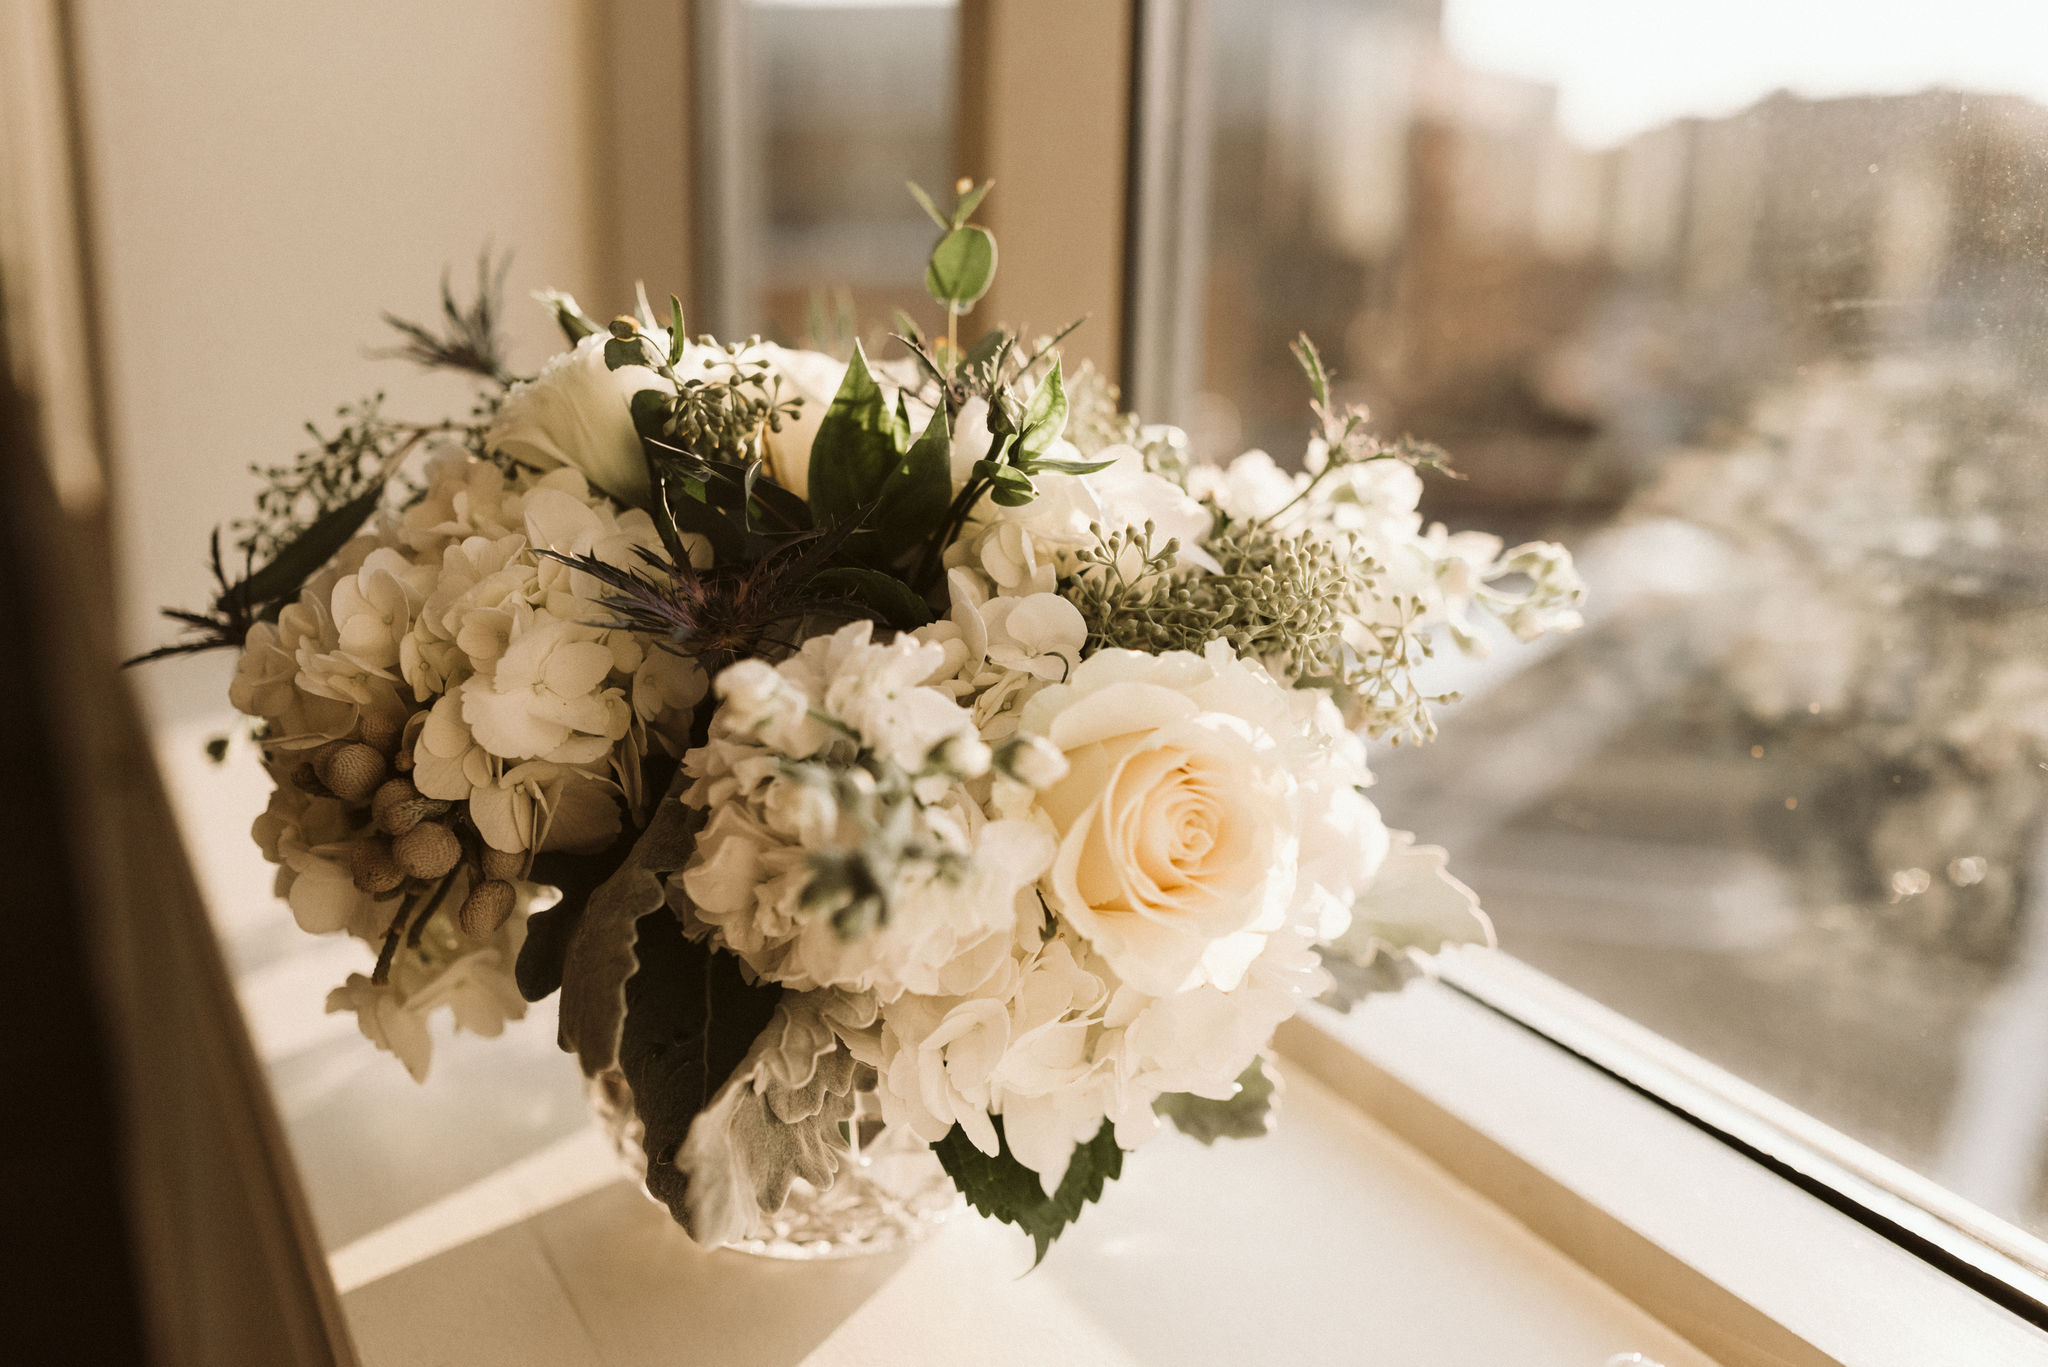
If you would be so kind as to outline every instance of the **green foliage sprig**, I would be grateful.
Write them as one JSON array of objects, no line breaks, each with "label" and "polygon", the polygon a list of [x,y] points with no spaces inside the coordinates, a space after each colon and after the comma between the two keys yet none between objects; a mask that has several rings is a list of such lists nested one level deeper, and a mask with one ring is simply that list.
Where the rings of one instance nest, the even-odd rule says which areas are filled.
[{"label": "green foliage sprig", "polygon": [[1036,1251],[1034,1265],[1043,1259],[1051,1244],[1080,1214],[1085,1205],[1099,1199],[1107,1182],[1120,1176],[1124,1152],[1116,1145],[1113,1125],[1106,1121],[1095,1136],[1077,1146],[1055,1194],[1046,1196],[1038,1174],[1017,1160],[1009,1149],[1000,1115],[991,1117],[999,1142],[999,1153],[992,1157],[977,1149],[958,1124],[932,1146],[943,1166],[973,1208],[986,1216],[1017,1226],[1032,1237]]}]

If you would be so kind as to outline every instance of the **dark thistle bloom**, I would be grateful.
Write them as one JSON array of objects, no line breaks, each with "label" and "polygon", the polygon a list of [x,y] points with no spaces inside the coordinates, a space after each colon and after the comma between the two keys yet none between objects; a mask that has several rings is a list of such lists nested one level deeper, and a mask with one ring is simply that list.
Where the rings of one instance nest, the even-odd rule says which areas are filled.
[{"label": "dark thistle bloom", "polygon": [[790,647],[780,630],[811,615],[884,620],[884,614],[854,597],[852,589],[836,583],[830,562],[856,524],[793,536],[752,562],[698,569],[685,554],[641,546],[635,549],[645,568],[613,565],[592,555],[567,555],[542,548],[538,553],[596,578],[607,590],[596,601],[612,617],[589,625],[646,636],[665,648],[694,658],[709,675],[735,660]]},{"label": "dark thistle bloom", "polygon": [[161,615],[181,624],[187,638],[124,660],[123,667],[220,648],[240,648],[258,617],[257,604],[252,600],[248,589],[253,577],[246,570],[243,579],[231,582],[226,576],[222,558],[220,530],[216,528],[210,537],[210,566],[217,588],[212,607],[204,613],[166,607]]},{"label": "dark thistle bloom", "polygon": [[457,304],[445,269],[441,280],[443,331],[384,312],[383,320],[402,335],[402,344],[371,355],[407,359],[425,368],[451,369],[473,373],[503,385],[515,379],[506,363],[498,330],[504,281],[512,260],[509,253],[493,265],[489,246],[478,255],[476,294],[468,308]]}]

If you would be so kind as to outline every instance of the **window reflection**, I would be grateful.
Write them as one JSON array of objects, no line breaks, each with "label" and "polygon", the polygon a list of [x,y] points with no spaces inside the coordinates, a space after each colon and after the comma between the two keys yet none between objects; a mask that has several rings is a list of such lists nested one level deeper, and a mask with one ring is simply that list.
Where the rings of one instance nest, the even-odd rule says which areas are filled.
[{"label": "window reflection", "polygon": [[745,98],[748,128],[742,145],[756,179],[751,197],[758,213],[747,315],[738,327],[792,343],[816,341],[836,351],[852,340],[853,319],[886,324],[894,308],[909,305],[922,324],[922,268],[931,237],[931,225],[903,188],[912,179],[935,191],[951,182],[957,6],[935,0],[853,3],[848,0],[751,0],[745,14],[753,77]]},{"label": "window reflection", "polygon": [[2048,1153],[2048,820],[2048,308],[2048,71],[2030,74],[2005,51],[2035,19],[2021,7],[1904,5],[1890,31],[1801,48],[1802,25],[1859,22],[1843,5],[1778,5],[1782,33],[1719,6],[1654,7],[1672,33],[1589,0],[1520,5],[1223,0],[1209,8],[1212,141],[1200,389],[1184,410],[1198,445],[1220,456],[1254,445],[1298,459],[1306,408],[1284,344],[1307,329],[1385,428],[1441,441],[1469,479],[1431,485],[1431,517],[1565,540],[1579,552],[1594,592],[1590,627],[1552,651],[1444,666],[1466,697],[1430,751],[1384,755],[1377,799],[1391,821],[1451,846],[1514,953],[2013,1219],[2047,1229],[2040,1178]]}]

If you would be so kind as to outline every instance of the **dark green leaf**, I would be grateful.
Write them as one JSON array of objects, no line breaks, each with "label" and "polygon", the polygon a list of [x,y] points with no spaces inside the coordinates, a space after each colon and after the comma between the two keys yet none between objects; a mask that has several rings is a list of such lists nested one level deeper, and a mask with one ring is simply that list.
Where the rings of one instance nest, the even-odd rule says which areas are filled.
[{"label": "dark green leaf", "polygon": [[943,403],[934,412],[923,434],[913,443],[882,485],[877,507],[848,548],[855,554],[883,563],[937,533],[946,516],[951,500],[951,431]]},{"label": "dark green leaf", "polygon": [[1275,1084],[1264,1071],[1262,1059],[1256,1058],[1237,1080],[1234,1096],[1221,1101],[1183,1093],[1164,1094],[1154,1101],[1154,1112],[1172,1121],[1178,1129],[1206,1145],[1220,1138],[1257,1138],[1269,1132],[1272,1127]]},{"label": "dark green leaf", "polygon": [[631,366],[643,366],[648,362],[644,338],[636,335],[629,338],[613,337],[605,343],[604,356],[608,369],[615,370]]},{"label": "dark green leaf", "polygon": [[643,438],[660,438],[674,407],[675,395],[655,388],[645,388],[635,392],[629,400],[629,407],[636,430]]},{"label": "dark green leaf", "polygon": [[826,413],[809,454],[809,503],[823,526],[851,520],[879,497],[910,443],[909,433],[871,373],[863,348],[856,341],[845,378]]},{"label": "dark green leaf", "polygon": [[982,1214],[1017,1226],[1032,1237],[1036,1250],[1035,1267],[1064,1228],[1078,1218],[1085,1204],[1098,1200],[1107,1181],[1120,1177],[1123,1153],[1115,1143],[1113,1125],[1107,1121],[1093,1138],[1077,1146],[1056,1194],[1047,1198],[1038,1175],[1010,1153],[1000,1116],[992,1117],[1000,1143],[998,1155],[992,1158],[977,1149],[957,1124],[932,1148],[969,1203]]},{"label": "dark green leaf", "polygon": [[670,335],[670,345],[668,357],[671,368],[681,360],[685,342],[684,321],[682,308],[678,296],[670,294],[671,314],[669,327]]},{"label": "dark green leaf", "polygon": [[825,570],[812,578],[812,587],[821,594],[843,596],[871,609],[891,628],[901,631],[914,630],[933,621],[933,614],[928,604],[895,575],[864,567],[842,566]]},{"label": "dark green leaf", "polygon": [[1041,456],[1062,435],[1068,412],[1068,401],[1064,391],[1061,363],[1055,359],[1045,379],[1039,386],[1026,408],[1019,429],[1018,450],[1023,459]]},{"label": "dark green leaf", "polygon": [[646,915],[665,906],[664,876],[683,867],[694,845],[695,814],[679,800],[689,780],[679,769],[648,823],[607,878],[590,891],[565,946],[561,972],[560,1039],[563,1049],[575,1052],[587,1077],[618,1065],[627,982],[636,970],[635,929]]},{"label": "dark green leaf", "polygon": [[925,277],[925,286],[931,298],[955,313],[965,313],[986,294],[992,283],[997,265],[996,239],[980,227],[958,227],[948,230],[932,249]]},{"label": "dark green leaf", "polygon": [[235,590],[248,605],[272,605],[295,597],[306,580],[326,565],[356,533],[375,511],[383,490],[382,480],[355,498],[321,516]]},{"label": "dark green leaf", "polygon": [[624,1018],[617,1063],[632,1091],[635,1109],[643,1125],[647,1188],[679,1222],[687,1222],[686,1176],[674,1163],[691,1124],[742,1061],[774,1012],[782,990],[772,983],[750,982],[736,956],[687,937],[676,915],[664,907],[649,912],[639,923],[635,944],[637,966],[624,986]]},{"label": "dark green leaf", "polygon": [[541,298],[549,307],[571,346],[602,330],[596,322],[585,315],[571,295],[555,290],[542,291]]}]

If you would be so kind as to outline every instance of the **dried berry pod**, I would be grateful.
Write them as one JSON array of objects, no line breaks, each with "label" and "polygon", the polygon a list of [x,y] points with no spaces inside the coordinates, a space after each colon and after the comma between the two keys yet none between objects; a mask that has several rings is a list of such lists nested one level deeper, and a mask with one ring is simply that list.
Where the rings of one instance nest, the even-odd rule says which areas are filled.
[{"label": "dried berry pod", "polygon": [[368,800],[385,777],[387,766],[384,756],[371,746],[352,741],[330,755],[323,762],[315,761],[316,771],[331,791],[344,801],[353,803]]},{"label": "dried berry pod", "polygon": [[353,882],[358,889],[373,896],[380,896],[395,890],[404,882],[405,874],[396,861],[389,841],[380,836],[369,836],[351,846],[350,859]]},{"label": "dried berry pod", "polygon": [[411,748],[401,748],[393,760],[393,767],[400,774],[410,773],[414,768],[414,756]]},{"label": "dried berry pod", "polygon": [[486,878],[494,880],[510,880],[525,877],[527,856],[525,852],[505,852],[485,844],[482,850],[480,860],[481,868]]},{"label": "dried berry pod", "polygon": [[370,714],[363,718],[360,729],[361,741],[388,756],[396,749],[405,723],[384,714]]},{"label": "dried berry pod", "polygon": [[510,882],[499,879],[490,879],[478,883],[468,894],[458,913],[459,924],[464,934],[474,938],[482,938],[496,932],[509,918],[515,905],[515,890]]},{"label": "dried berry pod", "polygon": [[427,814],[420,810],[421,795],[409,779],[395,776],[382,783],[373,796],[371,808],[373,819],[380,829],[393,836],[403,835],[419,823]]},{"label": "dried berry pod", "polygon": [[379,827],[394,837],[406,834],[421,822],[439,817],[450,809],[450,802],[423,796],[408,778],[396,777],[387,780],[378,788],[372,800],[373,817]]},{"label": "dried berry pod", "polygon": [[312,764],[308,763],[301,763],[291,772],[290,781],[293,786],[307,793],[319,796],[329,795],[326,786],[320,779]]},{"label": "dried berry pod", "polygon": [[422,822],[392,841],[392,850],[399,867],[411,876],[424,879],[440,878],[454,868],[461,856],[460,840],[447,826],[434,822]]}]

